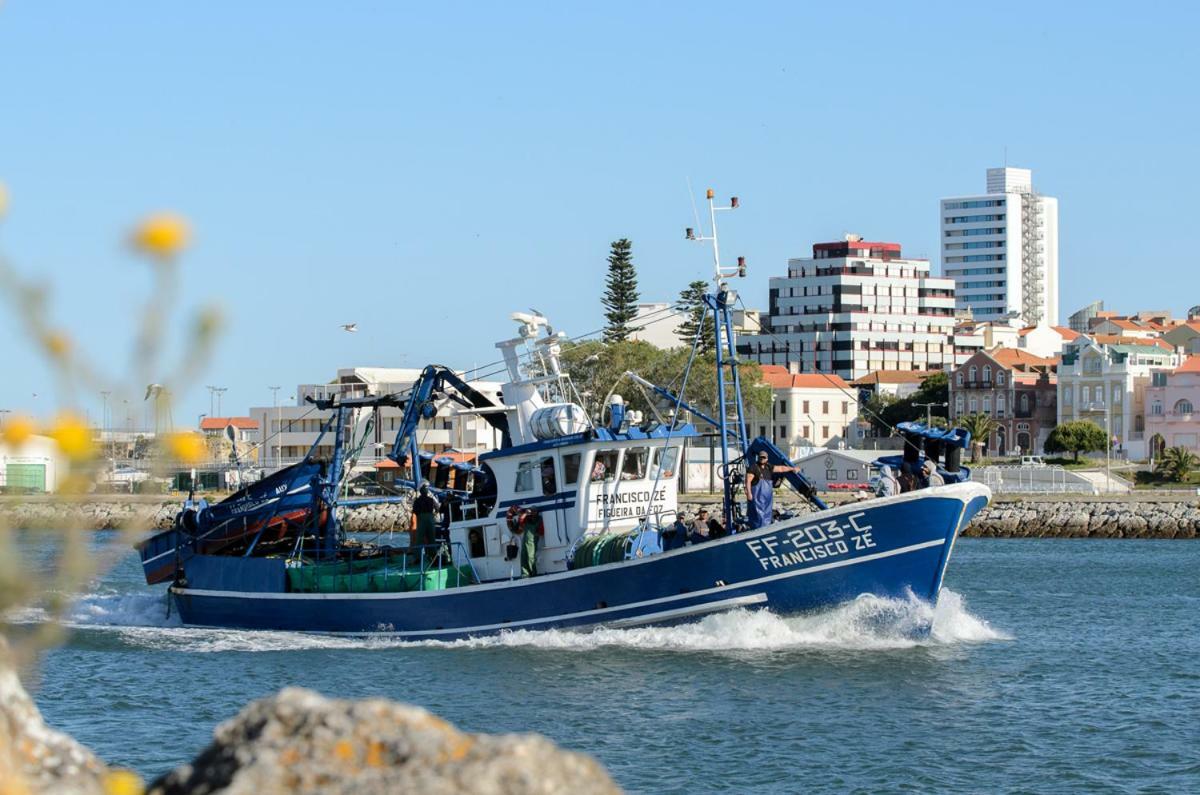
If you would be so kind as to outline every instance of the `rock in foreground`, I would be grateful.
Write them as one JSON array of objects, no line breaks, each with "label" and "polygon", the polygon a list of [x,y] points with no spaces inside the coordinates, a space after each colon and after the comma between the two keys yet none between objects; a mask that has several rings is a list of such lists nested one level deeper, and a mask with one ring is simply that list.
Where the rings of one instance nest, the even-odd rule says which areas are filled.
[{"label": "rock in foreground", "polygon": [[68,736],[47,727],[33,702],[21,685],[15,672],[5,665],[4,640],[0,637],[0,793],[77,793],[81,795],[104,792],[109,770],[90,751]]},{"label": "rock in foreground", "polygon": [[149,792],[165,795],[198,795],[202,793],[228,793],[232,795],[268,795],[272,793],[352,793],[364,795],[407,792],[435,795],[454,793],[530,795],[571,791],[572,795],[620,792],[599,763],[584,755],[562,750],[539,735],[479,735],[464,733],[425,710],[383,700],[349,701],[328,699],[310,691],[292,688],[248,705],[238,716],[216,727],[213,743],[191,764],[180,767],[154,782]]}]

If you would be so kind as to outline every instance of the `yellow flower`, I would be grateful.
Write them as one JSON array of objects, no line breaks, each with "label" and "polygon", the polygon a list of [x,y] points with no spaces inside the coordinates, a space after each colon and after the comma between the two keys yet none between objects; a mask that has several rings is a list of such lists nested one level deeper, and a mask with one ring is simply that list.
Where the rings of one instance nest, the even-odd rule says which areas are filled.
[{"label": "yellow flower", "polygon": [[353,760],[356,755],[354,747],[348,740],[340,739],[335,744],[333,749],[334,755],[338,760],[345,762]]},{"label": "yellow flower", "polygon": [[74,461],[86,460],[92,456],[94,447],[91,431],[83,420],[76,415],[70,414],[63,414],[58,417],[50,430],[50,434],[57,442],[61,451],[70,459]]},{"label": "yellow flower", "polygon": [[70,351],[71,347],[71,340],[65,333],[54,331],[47,333],[42,339],[48,353],[53,357],[59,359],[65,358]]},{"label": "yellow flower", "polygon": [[131,237],[134,247],[151,256],[162,259],[169,259],[176,255],[189,243],[190,231],[187,222],[180,216],[168,213],[162,213],[148,217],[136,227]]},{"label": "yellow flower", "polygon": [[23,416],[16,416],[4,422],[1,436],[8,445],[14,448],[18,448],[35,433],[36,427],[32,420]]},{"label": "yellow flower", "polygon": [[105,775],[103,784],[106,795],[141,795],[144,791],[144,783],[139,775],[131,771],[116,768]]},{"label": "yellow flower", "polygon": [[191,464],[203,461],[206,457],[207,451],[205,442],[201,434],[190,432],[175,432],[166,435],[165,440],[166,449],[173,460],[184,463]]}]

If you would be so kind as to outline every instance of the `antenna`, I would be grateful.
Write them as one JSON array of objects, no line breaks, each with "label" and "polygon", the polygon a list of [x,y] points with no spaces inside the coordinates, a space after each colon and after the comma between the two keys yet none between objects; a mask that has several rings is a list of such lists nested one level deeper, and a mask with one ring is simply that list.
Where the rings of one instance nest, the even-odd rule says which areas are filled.
[{"label": "antenna", "polygon": [[719,211],[733,210],[739,208],[739,199],[735,196],[731,197],[728,206],[718,206],[714,204],[715,191],[709,187],[706,192],[706,198],[709,205],[710,213],[711,235],[706,236],[702,234],[697,235],[697,230],[689,226],[685,231],[686,239],[704,242],[711,242],[713,251],[714,281],[718,287],[724,284],[725,279],[735,276],[740,277],[745,277],[747,268],[744,256],[738,256],[737,265],[732,267],[722,267],[720,261],[719,241],[716,214]]}]

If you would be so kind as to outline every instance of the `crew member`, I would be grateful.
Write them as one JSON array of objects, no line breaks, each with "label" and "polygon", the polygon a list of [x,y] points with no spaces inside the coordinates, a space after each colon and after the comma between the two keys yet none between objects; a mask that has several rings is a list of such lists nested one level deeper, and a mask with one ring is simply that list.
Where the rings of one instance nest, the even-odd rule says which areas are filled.
[{"label": "crew member", "polygon": [[774,475],[798,471],[795,467],[780,465],[770,465],[767,451],[759,451],[755,464],[747,468],[745,483],[745,492],[750,529],[758,529],[770,523],[773,519],[773,486],[772,482]]},{"label": "crew member", "polygon": [[879,482],[875,493],[877,497],[885,497],[894,496],[900,493],[900,485],[896,477],[893,468],[887,465],[881,465],[879,472]]},{"label": "crew member", "polygon": [[513,523],[513,532],[521,536],[520,566],[522,579],[537,575],[537,538],[542,526],[540,515],[537,511],[526,508],[519,508]]},{"label": "crew member", "polygon": [[412,505],[413,527],[413,543],[417,546],[433,545],[436,541],[436,515],[438,508],[438,502],[430,493],[428,485],[423,483],[420,487],[418,496],[414,500]]},{"label": "crew member", "polygon": [[661,535],[663,552],[683,547],[687,543],[688,526],[685,514],[680,513],[677,517],[675,522],[668,528],[664,529]]},{"label": "crew member", "polygon": [[691,524],[689,536],[689,542],[694,545],[709,540],[709,526],[708,511],[705,509],[701,509]]},{"label": "crew member", "polygon": [[924,478],[924,487],[932,487],[945,485],[945,479],[937,472],[937,467],[934,461],[927,459],[924,464],[923,468]]}]

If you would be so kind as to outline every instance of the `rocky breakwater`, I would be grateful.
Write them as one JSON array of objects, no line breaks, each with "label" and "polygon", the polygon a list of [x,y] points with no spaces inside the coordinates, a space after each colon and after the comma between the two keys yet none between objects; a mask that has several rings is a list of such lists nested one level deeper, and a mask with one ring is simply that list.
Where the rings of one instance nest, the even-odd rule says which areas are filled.
[{"label": "rocky breakwater", "polygon": [[[10,527],[25,529],[59,529],[110,530],[127,528],[164,529],[171,527],[182,501],[142,501],[103,499],[84,501],[60,501],[42,498],[34,500],[0,500],[0,520]],[[341,509],[342,522],[349,532],[384,532],[409,529],[410,509],[407,503],[397,504],[379,504],[345,507]]]},{"label": "rocky breakwater", "polygon": [[[1177,539],[1200,538],[1200,501],[1193,499],[1156,497],[1152,494],[1113,498],[1067,499],[1056,497],[997,500],[982,510],[968,526],[962,535],[970,537],[1016,538],[1136,538]],[[721,517],[721,504],[710,497],[682,496],[679,509],[692,517],[699,508],[706,508],[713,517]],[[782,495],[776,506],[799,514],[810,510],[810,506],[790,495]]]},{"label": "rocky breakwater", "polygon": [[26,529],[70,529],[105,530],[129,528],[164,528],[170,526],[180,506],[179,502],[100,499],[83,501],[77,500],[57,500],[56,499],[0,500],[0,520],[11,527]]},{"label": "rocky breakwater", "polygon": [[1194,500],[1147,500],[1119,499],[1010,501],[994,502],[978,514],[965,531],[965,536],[1018,538],[1025,537],[1054,538],[1127,538],[1184,539],[1200,537],[1200,503]]}]

